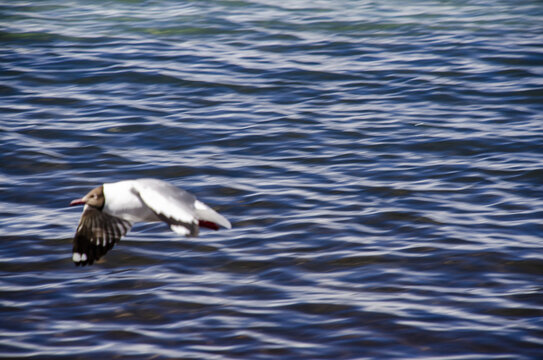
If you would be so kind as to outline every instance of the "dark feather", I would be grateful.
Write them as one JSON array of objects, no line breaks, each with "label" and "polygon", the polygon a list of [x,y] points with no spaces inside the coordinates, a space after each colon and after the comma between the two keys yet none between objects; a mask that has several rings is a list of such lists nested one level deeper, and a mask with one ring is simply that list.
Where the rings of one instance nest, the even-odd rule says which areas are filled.
[{"label": "dark feather", "polygon": [[[107,253],[128,231],[132,225],[130,222],[110,215],[105,214],[101,211],[91,206],[86,206],[81,217],[73,242],[73,254],[79,254],[79,257],[75,256],[74,261],[75,265],[91,265]],[[80,260],[76,261],[78,257]]]},{"label": "dark feather", "polygon": [[216,231],[219,230],[219,226],[215,223],[210,221],[203,220],[199,220],[199,226],[208,228]]},{"label": "dark feather", "polygon": [[185,227],[188,231],[189,232],[187,236],[193,237],[197,237],[199,233],[199,228],[198,223],[188,223],[169,217],[166,216],[151,209],[160,220],[166,223],[171,227],[172,225]]}]

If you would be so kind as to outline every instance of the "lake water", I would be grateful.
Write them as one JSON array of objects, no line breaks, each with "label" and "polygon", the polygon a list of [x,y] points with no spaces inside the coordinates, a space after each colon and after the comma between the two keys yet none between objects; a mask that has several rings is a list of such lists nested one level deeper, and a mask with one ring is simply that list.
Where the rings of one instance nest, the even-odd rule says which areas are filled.
[{"label": "lake water", "polygon": [[[0,358],[138,359],[540,359],[543,353],[543,6],[540,1],[471,0],[381,1],[130,1],[11,1],[0,4]],[[232,230],[204,231],[195,239],[179,237],[162,224],[139,224],[98,264],[81,268],[71,262],[71,242],[82,209],[66,206],[99,184],[141,177],[161,178],[194,193],[233,222]]]}]

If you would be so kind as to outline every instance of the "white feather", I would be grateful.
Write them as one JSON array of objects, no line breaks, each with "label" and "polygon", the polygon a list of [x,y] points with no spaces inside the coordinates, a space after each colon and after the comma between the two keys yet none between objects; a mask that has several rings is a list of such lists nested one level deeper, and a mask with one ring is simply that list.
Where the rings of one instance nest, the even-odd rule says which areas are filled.
[{"label": "white feather", "polygon": [[132,223],[151,221],[160,221],[156,216],[142,200],[138,194],[134,190],[138,180],[128,180],[115,183],[108,183],[103,185],[104,196],[105,200],[104,207],[102,211],[106,213],[128,221]]},{"label": "white feather", "polygon": [[190,232],[186,227],[179,225],[171,225],[170,228],[171,230],[180,235],[187,236]]},{"label": "white feather", "polygon": [[195,218],[193,207],[193,201],[190,197],[186,196],[186,192],[166,182],[154,179],[142,179],[134,181],[134,188],[137,192],[145,204],[156,213],[171,219],[188,224],[194,222]]}]

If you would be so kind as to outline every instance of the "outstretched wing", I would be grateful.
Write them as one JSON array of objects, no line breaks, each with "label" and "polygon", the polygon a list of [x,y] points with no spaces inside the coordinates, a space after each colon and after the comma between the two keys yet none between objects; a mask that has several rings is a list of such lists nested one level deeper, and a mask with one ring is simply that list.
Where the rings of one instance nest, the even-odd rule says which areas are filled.
[{"label": "outstretched wing", "polygon": [[179,234],[189,236],[197,236],[199,231],[199,225],[217,229],[217,224],[229,228],[231,227],[230,223],[224,217],[217,213],[202,202],[198,201],[194,195],[188,192],[166,182],[154,179],[139,179],[134,186],[134,188],[144,203],[156,214],[158,218],[167,223],[173,231]]},{"label": "outstretched wing", "polygon": [[91,265],[103,256],[128,232],[132,225],[130,222],[104,213],[96,208],[86,205],[82,214],[73,242],[72,259],[75,265]]}]

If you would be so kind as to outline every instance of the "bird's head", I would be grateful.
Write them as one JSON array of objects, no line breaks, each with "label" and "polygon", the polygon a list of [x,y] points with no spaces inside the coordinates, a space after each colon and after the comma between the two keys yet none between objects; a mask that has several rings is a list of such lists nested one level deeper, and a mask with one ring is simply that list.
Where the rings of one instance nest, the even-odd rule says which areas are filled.
[{"label": "bird's head", "polygon": [[81,205],[88,205],[98,209],[102,209],[104,205],[105,198],[103,192],[103,185],[95,188],[88,193],[82,198],[71,201],[70,206]]}]

